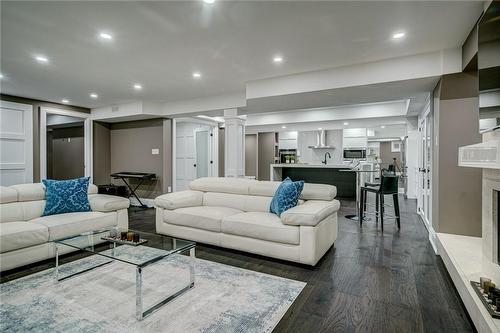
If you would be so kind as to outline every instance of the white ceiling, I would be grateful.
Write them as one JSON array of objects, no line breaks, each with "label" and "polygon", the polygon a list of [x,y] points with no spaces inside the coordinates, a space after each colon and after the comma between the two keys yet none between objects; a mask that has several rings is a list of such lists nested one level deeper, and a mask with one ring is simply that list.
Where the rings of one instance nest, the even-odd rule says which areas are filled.
[{"label": "white ceiling", "polygon": [[[47,2],[19,2],[1,1],[1,71],[6,78],[1,81],[1,92],[58,102],[63,98],[69,99],[71,104],[88,107],[96,107],[136,100],[175,101],[244,91],[246,82],[271,77],[451,48],[460,46],[481,13],[482,1],[435,2],[411,1],[389,2],[365,1],[342,2],[284,1],[269,2],[255,1],[217,1],[212,6],[199,1],[165,2]],[[97,38],[98,33],[104,30],[113,34],[113,42],[103,42]],[[45,54],[51,62],[44,65],[33,62],[33,54]],[[405,29],[407,37],[397,42],[391,40],[392,32]],[[282,54],[286,61],[278,66],[271,62],[274,54]],[[143,85],[142,92],[135,92],[131,87],[136,81]],[[191,75],[196,70],[202,73],[201,80],[194,80]],[[89,99],[89,92],[98,92],[99,100]]]}]

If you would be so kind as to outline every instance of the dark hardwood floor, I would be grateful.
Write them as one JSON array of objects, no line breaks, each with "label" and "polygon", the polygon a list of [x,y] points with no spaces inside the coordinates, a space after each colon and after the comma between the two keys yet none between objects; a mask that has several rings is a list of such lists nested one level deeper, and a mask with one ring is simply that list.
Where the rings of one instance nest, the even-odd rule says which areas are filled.
[{"label": "dark hardwood floor", "polygon": [[[346,214],[354,214],[355,201],[343,201],[339,213],[339,236],[334,246],[315,267],[311,267],[201,244],[197,245],[197,257],[225,264],[306,282],[307,286],[277,326],[274,332],[471,332],[475,331],[440,257],[436,256],[428,240],[428,233],[416,213],[416,200],[404,200],[401,196],[400,201],[402,217],[400,232],[392,220],[386,221],[384,233],[372,222],[365,222],[361,231],[358,223],[344,218]],[[133,208],[130,213],[130,225],[133,229],[154,232],[154,210],[142,210]],[[388,213],[392,215],[391,207]]]},{"label": "dark hardwood floor", "polygon": [[[197,257],[212,261],[274,275],[307,282],[306,286],[274,331],[279,332],[475,332],[474,328],[448,275],[440,257],[435,255],[428,240],[428,233],[415,212],[416,201],[400,199],[402,218],[400,232],[391,220],[386,221],[384,234],[371,222],[366,222],[360,230],[358,223],[345,219],[344,215],[354,213],[354,201],[343,201],[339,215],[339,233],[337,241],[315,267],[311,267],[202,244],[197,245]],[[130,208],[130,228],[154,233],[154,209]],[[28,266],[2,274],[2,282],[54,266],[52,261]],[[74,260],[82,254],[66,255],[64,261]]]}]

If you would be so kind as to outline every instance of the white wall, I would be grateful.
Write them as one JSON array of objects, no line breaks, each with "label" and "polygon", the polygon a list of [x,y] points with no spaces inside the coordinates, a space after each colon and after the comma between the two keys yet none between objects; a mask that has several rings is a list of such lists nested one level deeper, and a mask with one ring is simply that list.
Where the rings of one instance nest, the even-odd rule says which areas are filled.
[{"label": "white wall", "polygon": [[312,149],[307,147],[311,145],[316,145],[316,135],[317,131],[307,131],[298,133],[298,150],[300,154],[299,162],[303,163],[316,164],[320,164],[323,159],[326,152],[329,152],[332,157],[331,159],[327,159],[327,164],[342,164],[342,130],[333,130],[329,131],[326,131],[326,144],[336,147],[333,149]]}]

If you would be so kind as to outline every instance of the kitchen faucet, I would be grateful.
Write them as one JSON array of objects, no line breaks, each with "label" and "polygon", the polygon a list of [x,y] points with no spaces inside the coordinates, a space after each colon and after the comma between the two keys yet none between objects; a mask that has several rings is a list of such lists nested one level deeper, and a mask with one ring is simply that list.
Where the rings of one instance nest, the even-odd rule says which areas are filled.
[{"label": "kitchen faucet", "polygon": [[328,155],[328,156],[331,160],[331,156],[329,152],[326,152],[324,156],[324,160],[320,162],[326,165],[327,164],[327,160],[326,156]]}]

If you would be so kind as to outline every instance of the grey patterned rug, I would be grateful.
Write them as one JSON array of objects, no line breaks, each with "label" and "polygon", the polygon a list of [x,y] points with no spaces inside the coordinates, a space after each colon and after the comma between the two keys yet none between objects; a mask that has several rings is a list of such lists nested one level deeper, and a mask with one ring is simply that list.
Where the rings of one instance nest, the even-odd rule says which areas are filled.
[{"label": "grey patterned rug", "polygon": [[[60,282],[55,282],[51,269],[0,285],[0,332],[7,332],[260,332],[271,332],[304,287],[305,283],[232,267],[195,258],[196,262],[196,278],[195,287],[158,310],[142,321],[137,321],[135,317],[135,267],[123,263],[114,262]],[[180,288],[189,281],[188,257],[177,255],[148,267],[143,272],[144,304],[145,308]],[[63,266],[63,273],[97,263],[102,257],[93,256]]]}]

